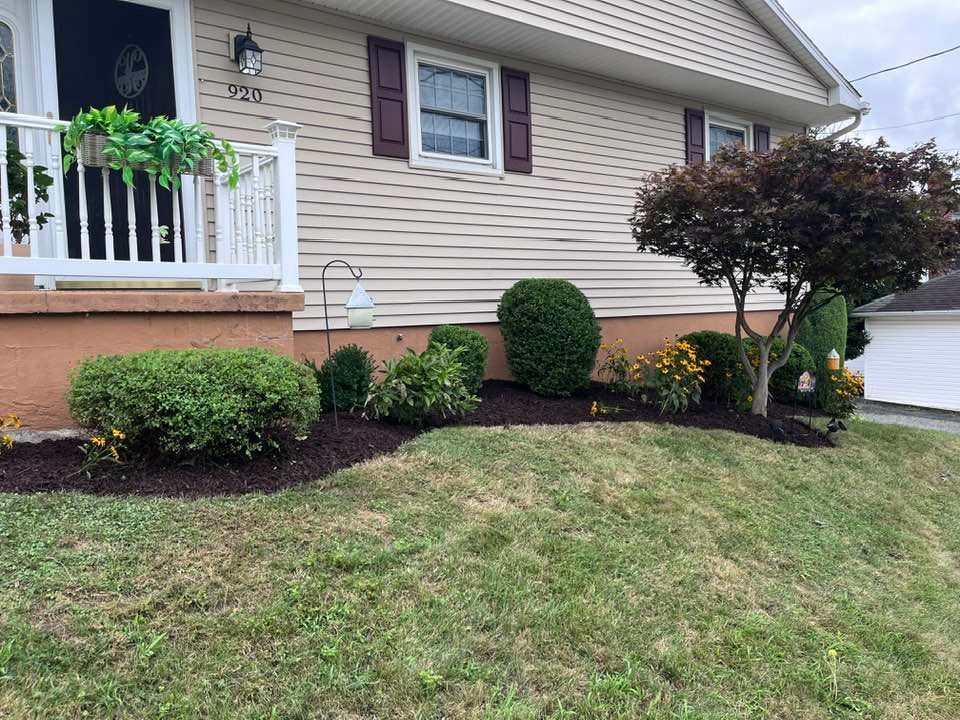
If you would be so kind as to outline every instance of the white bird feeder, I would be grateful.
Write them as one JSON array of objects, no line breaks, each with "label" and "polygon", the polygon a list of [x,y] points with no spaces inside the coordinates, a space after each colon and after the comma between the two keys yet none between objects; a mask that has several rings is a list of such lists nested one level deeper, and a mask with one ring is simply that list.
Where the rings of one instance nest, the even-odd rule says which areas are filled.
[{"label": "white bird feeder", "polygon": [[360,283],[358,282],[353,291],[346,305],[348,326],[352,329],[367,329],[372,327],[374,319],[374,303]]}]

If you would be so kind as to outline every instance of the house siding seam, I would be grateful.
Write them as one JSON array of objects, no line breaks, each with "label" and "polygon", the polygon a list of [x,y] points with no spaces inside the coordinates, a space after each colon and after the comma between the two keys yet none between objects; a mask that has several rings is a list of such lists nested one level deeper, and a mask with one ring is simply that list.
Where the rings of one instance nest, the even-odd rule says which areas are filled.
[{"label": "house siding seam", "polygon": [[[518,279],[536,275],[568,278],[585,292],[600,317],[731,312],[728,290],[700,286],[696,277],[675,259],[636,253],[627,224],[635,189],[647,173],[685,160],[684,107],[699,107],[698,102],[469,49],[469,53],[530,73],[534,168],[532,174],[506,173],[502,178],[413,169],[404,160],[376,157],[371,152],[371,119],[367,35],[403,39],[389,28],[281,0],[260,3],[194,0],[194,22],[201,119],[223,137],[261,143],[264,123],[275,117],[303,124],[298,140],[298,194],[301,282],[306,292],[306,309],[295,317],[295,330],[323,328],[320,269],[333,256],[345,259],[364,269],[364,284],[377,303],[377,324],[382,327],[495,322],[499,296]],[[264,50],[265,74],[241,79],[226,53],[223,27],[236,27],[252,21]],[[262,90],[263,103],[243,103],[227,98],[226,84],[241,82]],[[343,304],[353,286],[349,278],[333,277],[327,283],[330,305]],[[755,120],[771,126],[771,144],[802,127],[760,116]],[[781,305],[776,292],[756,294],[750,309],[773,309]],[[444,47],[431,39],[408,37],[409,41]]]}]

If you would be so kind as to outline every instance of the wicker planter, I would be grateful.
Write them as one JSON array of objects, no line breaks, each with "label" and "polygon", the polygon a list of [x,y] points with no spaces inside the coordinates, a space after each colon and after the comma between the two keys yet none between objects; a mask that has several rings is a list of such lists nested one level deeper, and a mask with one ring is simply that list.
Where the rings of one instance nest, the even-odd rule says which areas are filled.
[{"label": "wicker planter", "polygon": [[80,143],[80,156],[85,167],[97,167],[101,168],[108,165],[108,159],[103,152],[107,139],[107,135],[97,132],[87,131],[82,135]]},{"label": "wicker planter", "polygon": [[[0,274],[0,290],[29,291],[34,289],[34,276],[28,275]],[[12,255],[15,257],[30,257],[30,246],[26,244],[13,244],[12,249]],[[2,243],[0,243],[0,255],[3,255],[3,250]]]},{"label": "wicker planter", "polygon": [[201,160],[196,166],[193,171],[184,172],[183,174],[192,175],[209,178],[214,177],[215,167],[215,163],[213,157],[208,157]]}]

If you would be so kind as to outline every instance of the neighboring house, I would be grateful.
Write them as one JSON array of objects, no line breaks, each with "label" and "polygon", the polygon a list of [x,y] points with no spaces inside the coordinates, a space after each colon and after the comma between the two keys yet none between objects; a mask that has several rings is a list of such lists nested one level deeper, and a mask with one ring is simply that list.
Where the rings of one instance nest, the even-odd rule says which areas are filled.
[{"label": "neighboring house", "polygon": [[[774,0],[510,0],[239,0],[0,0],[4,93],[0,122],[16,128],[31,161],[49,166],[57,181],[45,206],[55,218],[31,234],[30,258],[0,257],[0,273],[29,274],[51,293],[0,297],[0,331],[17,359],[17,373],[0,381],[0,401],[8,394],[27,420],[50,426],[67,421],[61,396],[66,369],[86,354],[143,347],[265,342],[298,355],[321,357],[325,350],[321,274],[324,263],[339,257],[363,269],[363,283],[377,304],[376,330],[338,332],[335,342],[358,341],[383,357],[423,343],[432,325],[463,322],[482,329],[492,339],[491,374],[507,374],[495,321],[498,298],[518,279],[535,276],[567,277],[587,294],[608,335],[627,337],[633,350],[644,351],[667,335],[705,328],[731,329],[734,310],[727,289],[704,287],[678,260],[635,252],[628,225],[635,189],[647,174],[673,163],[705,161],[724,142],[764,150],[792,132],[858,117],[866,104]],[[129,195],[112,173],[85,167],[82,196],[73,170],[62,183],[53,126],[82,107],[110,103],[204,122],[237,145],[245,164],[241,186],[233,192],[221,181],[186,179],[180,204],[142,178]],[[249,26],[264,52],[261,75],[241,75],[233,55],[234,38]],[[343,268],[334,267],[327,280],[333,328],[344,328],[343,304],[354,284]],[[757,293],[750,310],[771,315],[780,304],[776,293]]]},{"label": "neighboring house", "polygon": [[960,411],[960,285],[960,270],[929,280],[913,291],[886,296],[856,309],[852,315],[865,318],[866,328],[871,338],[863,357],[866,399],[917,406]]}]

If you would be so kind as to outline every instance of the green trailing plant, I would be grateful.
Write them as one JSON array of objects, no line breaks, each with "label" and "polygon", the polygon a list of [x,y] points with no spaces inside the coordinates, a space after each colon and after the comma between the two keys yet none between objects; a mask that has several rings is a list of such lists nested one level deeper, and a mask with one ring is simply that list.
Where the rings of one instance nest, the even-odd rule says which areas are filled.
[{"label": "green trailing plant", "polygon": [[489,343],[483,334],[475,330],[457,325],[443,325],[435,328],[430,334],[428,344],[439,344],[451,349],[464,348],[459,360],[463,367],[463,378],[468,389],[473,393],[478,392],[485,376],[489,349]]},{"label": "green trailing plant", "polygon": [[318,367],[312,360],[306,362],[315,372],[318,384],[322,393],[322,407],[325,412],[333,410],[333,399],[331,391],[331,378],[335,392],[337,409],[348,411],[365,405],[373,380],[375,361],[369,353],[355,344],[349,344],[339,348]]},{"label": "green trailing plant", "polygon": [[599,324],[587,299],[579,289],[568,281],[559,279],[526,279],[518,282],[503,295],[497,311],[509,366],[514,378],[537,393],[546,396],[567,396],[589,383],[601,341]]},{"label": "green trailing plant", "polygon": [[401,357],[384,362],[384,377],[381,383],[372,386],[367,403],[367,412],[371,417],[389,419],[406,424],[422,425],[432,418],[444,419],[465,414],[477,406],[479,399],[467,388],[460,359],[463,353],[462,348],[451,349],[443,345],[433,344],[420,354],[409,348]]},{"label": "green trailing plant", "polygon": [[[7,170],[10,207],[10,227],[14,242],[20,243],[24,237],[29,235],[30,220],[27,203],[27,172],[23,164],[24,156],[15,143],[7,141]],[[45,202],[49,200],[49,190],[53,183],[52,177],[46,172],[47,168],[36,164],[33,169],[34,194],[37,202]],[[50,213],[42,212],[35,216],[36,223],[40,229],[54,216]]]},{"label": "green trailing plant", "polygon": [[277,446],[283,437],[303,435],[319,415],[320,394],[313,371],[293,359],[258,348],[161,350],[93,358],[82,362],[72,375],[68,401],[71,413],[79,425],[105,437],[114,428],[123,429],[127,449],[135,454],[172,460],[251,457]]},{"label": "green trailing plant", "polygon": [[120,171],[124,183],[132,187],[134,183],[134,170],[142,170],[155,176],[162,187],[175,191],[180,188],[182,174],[195,171],[202,160],[212,158],[220,172],[226,175],[231,188],[236,187],[239,180],[239,163],[235,149],[228,141],[216,139],[213,133],[202,123],[187,124],[179,119],[157,116],[142,124],[139,114],[127,108],[118,111],[114,105],[100,109],[94,108],[78,113],[64,130],[64,173],[68,172],[76,161],[77,150],[85,133],[97,132],[106,136],[103,153],[108,159],[109,168]]},{"label": "green trailing plant", "polygon": [[114,104],[103,108],[91,108],[86,111],[79,111],[67,126],[59,129],[64,132],[63,145],[63,170],[65,175],[76,162],[76,157],[83,135],[88,132],[96,132],[108,136],[132,132],[139,127],[140,114],[126,107],[119,111]]}]

